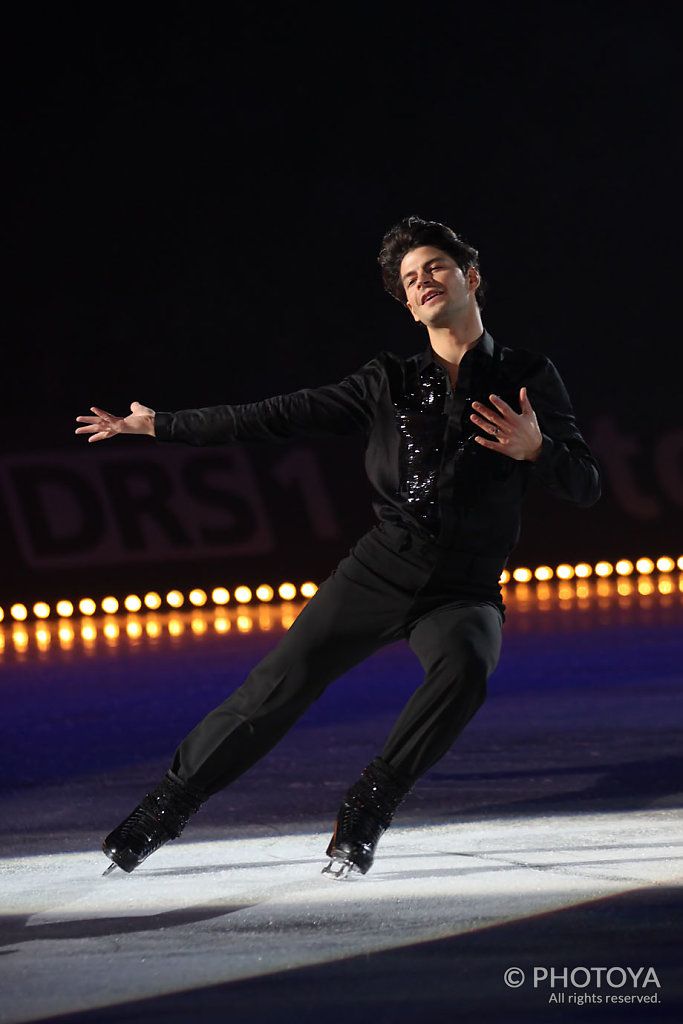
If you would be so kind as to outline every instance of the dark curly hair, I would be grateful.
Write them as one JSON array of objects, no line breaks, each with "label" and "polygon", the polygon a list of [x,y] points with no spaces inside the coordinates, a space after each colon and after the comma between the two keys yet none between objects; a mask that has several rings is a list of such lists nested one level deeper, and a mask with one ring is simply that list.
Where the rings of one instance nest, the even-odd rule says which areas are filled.
[{"label": "dark curly hair", "polygon": [[[415,215],[404,218],[384,235],[378,259],[385,290],[402,304],[406,303],[405,291],[400,275],[401,262],[406,254],[412,250],[424,246],[435,246],[452,257],[464,273],[472,267],[479,271],[478,251],[466,243],[449,227],[439,222],[425,220]],[[475,296],[480,307],[482,306],[485,286],[482,280],[476,291]]]}]

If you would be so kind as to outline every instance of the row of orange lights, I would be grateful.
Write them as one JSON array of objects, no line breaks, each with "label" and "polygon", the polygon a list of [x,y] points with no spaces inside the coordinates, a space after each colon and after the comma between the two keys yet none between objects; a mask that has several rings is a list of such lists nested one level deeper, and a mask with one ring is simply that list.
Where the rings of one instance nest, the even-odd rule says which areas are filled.
[{"label": "row of orange lights", "polygon": [[650,575],[656,570],[662,573],[670,573],[676,569],[683,570],[683,555],[676,560],[668,556],[663,556],[655,561],[645,556],[633,562],[627,559],[618,560],[615,564],[602,560],[593,566],[587,563],[572,564],[560,564],[554,569],[548,565],[539,566],[534,570],[524,567],[517,568],[510,572],[504,569],[499,582],[504,585],[512,581],[526,583],[535,579],[540,582],[550,581],[554,578],[564,581],[575,579],[587,579],[594,575],[600,578],[607,578],[615,574],[621,577],[626,577],[636,573],[642,576]]},{"label": "row of orange lights", "polygon": [[[156,611],[164,605],[174,610],[182,609],[186,598],[182,592],[174,589],[169,591],[164,598],[157,591],[151,591],[142,596],[130,593],[121,601],[112,595],[100,600],[99,610],[109,615],[118,613],[121,609],[134,614],[142,610]],[[292,601],[299,595],[307,599],[313,596],[319,587],[313,582],[303,583],[298,589],[293,583],[283,582],[276,590],[268,584],[259,585],[254,592],[247,586],[238,586],[231,595],[238,605],[248,605],[254,598],[263,603],[271,602],[277,594],[282,601]],[[201,608],[211,600],[216,607],[226,606],[231,600],[230,592],[225,587],[216,587],[209,593],[198,587],[187,593],[187,600],[194,608]],[[94,616],[98,610],[98,603],[91,598],[86,597],[79,600],[76,606],[71,600],[60,600],[54,605],[54,612],[60,618],[68,618],[74,615],[77,608],[82,616]],[[33,616],[38,619],[47,619],[53,614],[53,610],[47,602],[38,601],[32,607]],[[28,618],[29,608],[21,603],[14,603],[9,610],[9,615],[15,621],[23,621]],[[0,606],[0,623],[5,618],[4,609]]]},{"label": "row of orange lights", "polygon": [[[633,562],[627,559],[618,560],[615,564],[605,561],[598,562],[593,566],[587,563],[561,564],[553,568],[544,564],[534,570],[520,566],[512,571],[504,570],[500,578],[500,584],[505,585],[511,582],[526,583],[533,581],[546,582],[556,578],[561,581],[584,580],[594,575],[602,579],[612,576],[626,577],[635,573],[646,577],[654,572],[669,573],[676,569],[683,570],[683,555],[676,559],[663,555],[655,561],[645,556]],[[164,599],[157,591],[151,591],[142,596],[130,593],[121,601],[112,595],[100,600],[99,609],[106,614],[115,614],[122,609],[133,614],[142,610],[157,611],[164,604],[175,611],[185,604],[186,597],[180,590],[169,590]],[[277,594],[282,601],[292,601],[298,596],[308,599],[314,595],[319,587],[313,582],[303,583],[298,589],[293,583],[283,582],[276,590],[268,584],[262,584],[253,591],[247,586],[238,586],[231,594],[238,606],[248,604],[255,598],[264,603],[272,601]],[[53,613],[60,618],[70,618],[78,610],[82,616],[94,616],[98,610],[98,603],[90,597],[79,599],[76,607],[71,600],[59,600],[53,608],[46,602],[38,601],[31,607],[35,619],[48,619]],[[210,601],[217,607],[226,606],[231,600],[230,592],[225,587],[216,587],[209,593],[197,587],[188,593],[187,600],[192,607],[201,608]],[[9,608],[9,617],[15,621],[24,621],[30,616],[26,604],[16,603]],[[5,619],[5,610],[0,606],[0,623]]]},{"label": "row of orange lights", "polygon": [[[186,624],[181,618],[172,615],[163,622],[154,617],[143,620],[131,616],[121,627],[116,618],[106,618],[100,628],[86,617],[77,628],[66,619],[57,624],[39,623],[35,624],[33,637],[38,650],[47,652],[55,641],[64,649],[70,649],[78,636],[83,643],[92,644],[101,638],[109,642],[118,642],[123,635],[129,640],[135,641],[144,637],[154,640],[161,638],[166,631],[170,637],[179,637],[185,632]],[[263,617],[264,607],[256,620],[246,610],[236,615],[232,623],[225,612],[211,619],[199,610],[187,624],[193,635],[201,636],[211,629],[219,634],[228,633],[234,625],[241,634],[251,632],[255,625],[262,631],[268,631],[279,623],[287,630],[296,617],[296,608],[281,606],[278,620]],[[27,650],[31,639],[27,626],[20,622],[14,624],[11,638],[14,648],[20,652]],[[5,650],[5,637],[0,629],[0,654]]]}]

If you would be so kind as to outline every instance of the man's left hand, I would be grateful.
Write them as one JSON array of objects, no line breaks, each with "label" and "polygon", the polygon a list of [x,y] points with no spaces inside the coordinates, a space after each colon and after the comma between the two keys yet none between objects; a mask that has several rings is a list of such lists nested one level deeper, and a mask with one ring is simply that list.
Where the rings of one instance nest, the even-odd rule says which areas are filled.
[{"label": "man's left hand", "polygon": [[482,446],[498,452],[518,461],[536,461],[541,453],[543,439],[535,413],[528,398],[527,390],[524,386],[520,391],[520,403],[521,413],[517,414],[504,400],[493,394],[489,395],[492,408],[476,401],[472,406],[475,411],[470,418],[476,426],[486,431],[491,437],[476,436],[475,440]]}]

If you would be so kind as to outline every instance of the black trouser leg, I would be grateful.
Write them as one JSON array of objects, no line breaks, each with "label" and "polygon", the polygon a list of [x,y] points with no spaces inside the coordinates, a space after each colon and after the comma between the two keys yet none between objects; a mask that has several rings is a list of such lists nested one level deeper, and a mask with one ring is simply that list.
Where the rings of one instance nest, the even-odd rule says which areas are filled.
[{"label": "black trouser leg", "polygon": [[374,585],[366,586],[337,571],[320,589],[303,610],[277,647],[254,668],[242,686],[201,721],[178,747],[171,770],[182,780],[208,796],[216,792],[241,775],[275,745],[332,681],[396,637],[397,602],[389,593],[379,600]]},{"label": "black trouser leg", "polygon": [[[434,593],[427,588],[438,555],[434,549],[425,556],[402,547],[406,532],[375,529],[365,536],[303,610],[277,647],[253,669],[242,686],[201,721],[179,746],[171,768],[176,777],[208,797],[236,779],[270,750],[286,733],[331,682],[387,644],[407,635],[426,672],[426,679],[406,706],[381,755],[390,768],[414,780],[443,756],[484,698],[486,680],[496,665],[500,649],[501,615],[495,607],[487,603],[441,604],[434,610]],[[421,607],[431,608],[419,618]]]},{"label": "black trouser leg", "polygon": [[487,680],[495,668],[500,655],[502,616],[492,604],[469,604],[464,606],[446,605],[421,618],[410,633],[409,642],[425,670],[425,681],[412,696],[395,725],[380,756],[392,768],[415,780],[431,768],[448,750],[484,701]]}]

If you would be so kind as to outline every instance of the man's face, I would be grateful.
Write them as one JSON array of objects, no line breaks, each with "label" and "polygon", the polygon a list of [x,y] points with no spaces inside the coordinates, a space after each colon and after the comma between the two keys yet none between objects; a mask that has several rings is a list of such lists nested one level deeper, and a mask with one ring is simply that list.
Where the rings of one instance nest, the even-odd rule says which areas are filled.
[{"label": "man's face", "polygon": [[406,295],[406,303],[415,320],[429,327],[446,326],[475,302],[474,294],[479,283],[479,276],[474,267],[464,273],[452,257],[434,246],[424,246],[408,251],[401,262],[400,275]]}]

